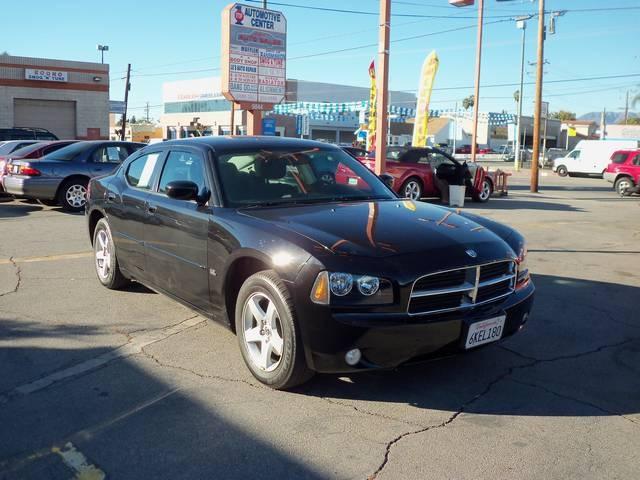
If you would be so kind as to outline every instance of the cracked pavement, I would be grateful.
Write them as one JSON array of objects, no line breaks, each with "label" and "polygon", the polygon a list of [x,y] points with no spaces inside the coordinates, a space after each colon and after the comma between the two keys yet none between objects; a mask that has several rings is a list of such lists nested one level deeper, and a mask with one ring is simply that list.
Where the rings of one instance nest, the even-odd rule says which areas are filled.
[{"label": "cracked pavement", "polygon": [[95,278],[83,216],[24,202],[0,202],[0,479],[68,479],[77,474],[59,452],[72,452],[109,478],[210,478],[487,479],[491,478],[640,479],[640,317],[636,301],[640,296],[640,223],[628,220],[637,218],[640,198],[618,199],[603,180],[541,177],[541,195],[528,194],[524,175],[514,175],[509,197],[465,208],[517,227],[529,239],[530,265],[537,288],[532,319],[521,333],[496,345],[463,355],[389,371],[343,376],[321,375],[291,392],[275,392],[259,384],[245,369],[234,334],[168,299],[139,286],[115,293],[102,288]]}]

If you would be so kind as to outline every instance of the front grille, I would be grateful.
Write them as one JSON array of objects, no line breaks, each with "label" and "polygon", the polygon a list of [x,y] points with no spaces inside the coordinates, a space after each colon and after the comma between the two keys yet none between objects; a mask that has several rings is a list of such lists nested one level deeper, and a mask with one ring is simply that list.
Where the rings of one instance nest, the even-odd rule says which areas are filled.
[{"label": "front grille", "polygon": [[428,290],[438,288],[452,287],[463,283],[466,277],[466,269],[458,269],[426,276],[417,280],[414,285],[414,290]]},{"label": "front grille", "polygon": [[498,300],[514,291],[516,278],[516,269],[515,262],[508,260],[482,265],[457,269],[426,275],[417,279],[414,283],[408,307],[408,314],[419,314],[451,311],[464,308],[468,308]]}]

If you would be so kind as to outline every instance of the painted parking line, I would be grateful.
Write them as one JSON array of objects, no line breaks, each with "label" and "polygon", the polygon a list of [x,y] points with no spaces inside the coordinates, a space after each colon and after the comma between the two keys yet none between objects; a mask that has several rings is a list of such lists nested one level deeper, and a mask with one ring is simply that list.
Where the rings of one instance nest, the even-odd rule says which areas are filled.
[{"label": "painted parking line", "polygon": [[94,254],[91,252],[79,252],[73,253],[45,256],[22,257],[0,258],[0,265],[11,264],[12,262],[19,263],[27,263],[40,262],[57,261],[91,257]]},{"label": "painted parking line", "polygon": [[70,441],[61,448],[54,447],[51,451],[59,455],[67,466],[74,471],[75,474],[74,479],[81,480],[102,480],[106,478],[105,472],[89,462],[82,452],[80,452]]}]

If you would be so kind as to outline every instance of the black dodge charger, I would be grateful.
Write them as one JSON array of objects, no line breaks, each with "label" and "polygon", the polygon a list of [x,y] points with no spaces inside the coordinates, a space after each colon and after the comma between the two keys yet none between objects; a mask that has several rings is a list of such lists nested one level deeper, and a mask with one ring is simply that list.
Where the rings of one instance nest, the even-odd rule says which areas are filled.
[{"label": "black dodge charger", "polygon": [[432,205],[400,199],[372,172],[338,147],[310,141],[269,137],[209,137],[158,143],[134,153],[113,174],[90,181],[86,214],[98,278],[105,287],[117,289],[134,280],[228,326],[237,336],[242,355],[252,374],[264,384],[281,389],[300,384],[316,372],[345,372],[394,367],[405,362],[465,351],[499,340],[518,331],[527,321],[535,292],[526,264],[525,239],[516,230],[484,218]]}]

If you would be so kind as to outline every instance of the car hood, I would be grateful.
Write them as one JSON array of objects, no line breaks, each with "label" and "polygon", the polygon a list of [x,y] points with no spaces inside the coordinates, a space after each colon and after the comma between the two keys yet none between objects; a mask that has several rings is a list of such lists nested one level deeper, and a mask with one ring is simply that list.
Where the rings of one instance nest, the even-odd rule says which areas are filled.
[{"label": "car hood", "polygon": [[290,207],[248,209],[240,210],[240,214],[265,221],[270,224],[305,237],[322,246],[327,254],[350,255],[370,257],[385,257],[422,252],[440,252],[447,256],[452,249],[461,254],[467,249],[473,249],[478,256],[477,260],[512,256],[514,251],[493,231],[477,222],[460,214],[453,210],[428,204],[406,200],[352,202],[339,204],[305,205]]}]

